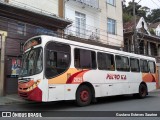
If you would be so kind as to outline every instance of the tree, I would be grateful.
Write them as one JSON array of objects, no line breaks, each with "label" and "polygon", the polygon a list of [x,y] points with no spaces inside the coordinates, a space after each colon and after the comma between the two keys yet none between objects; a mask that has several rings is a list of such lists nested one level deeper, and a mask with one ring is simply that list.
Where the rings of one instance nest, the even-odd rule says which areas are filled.
[{"label": "tree", "polygon": [[[123,19],[124,23],[130,21],[133,17],[133,2],[129,2],[129,5],[128,6],[124,5],[123,6]],[[135,12],[137,16],[144,17],[144,19],[148,20],[147,19],[146,15],[147,13],[150,9],[149,8],[145,6],[143,7],[137,3],[135,1]]]},{"label": "tree", "polygon": [[152,35],[156,35],[154,30],[153,29],[149,29],[149,30]]},{"label": "tree", "polygon": [[144,18],[147,22],[148,21],[147,14],[150,10],[151,9],[145,6],[140,8],[139,9],[137,15]]},{"label": "tree", "polygon": [[133,16],[127,13],[123,13],[123,22],[125,23],[131,21],[133,18]]},{"label": "tree", "polygon": [[154,9],[150,12],[152,13],[148,15],[147,18],[150,23],[154,23],[160,21],[160,19],[157,18],[160,18],[160,9]]}]

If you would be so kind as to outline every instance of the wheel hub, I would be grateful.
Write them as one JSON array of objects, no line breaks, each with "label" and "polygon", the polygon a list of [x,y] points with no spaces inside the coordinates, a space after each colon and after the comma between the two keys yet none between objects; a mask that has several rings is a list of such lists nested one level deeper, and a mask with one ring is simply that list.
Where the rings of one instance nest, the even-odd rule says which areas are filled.
[{"label": "wheel hub", "polygon": [[84,90],[82,91],[81,91],[80,95],[80,99],[84,102],[88,101],[89,97],[89,95],[88,91]]}]

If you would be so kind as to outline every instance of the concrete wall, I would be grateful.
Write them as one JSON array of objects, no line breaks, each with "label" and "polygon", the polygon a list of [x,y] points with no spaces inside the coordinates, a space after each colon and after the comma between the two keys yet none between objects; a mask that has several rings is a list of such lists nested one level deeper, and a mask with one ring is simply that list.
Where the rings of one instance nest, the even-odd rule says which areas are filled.
[{"label": "concrete wall", "polygon": [[[115,0],[115,6],[111,5],[106,2],[106,0],[100,0],[101,16],[100,14],[101,18],[100,28],[105,30],[105,34],[103,31],[103,36],[101,36],[101,38],[103,42],[107,42],[109,45],[113,45],[122,47],[123,45],[123,27],[122,12],[122,4],[121,0]],[[107,18],[110,18],[116,20],[116,33],[115,35],[109,34],[107,32]],[[108,37],[105,37],[106,36]]]},{"label": "concrete wall", "polygon": [[159,24],[155,30],[156,35],[159,36],[160,36],[160,26]]},{"label": "concrete wall", "polygon": [[84,5],[78,2],[71,1],[67,1],[66,3],[65,1],[65,18],[70,20],[74,22],[73,23],[71,27],[67,29],[67,33],[69,34],[76,35],[76,31],[75,16],[75,12],[77,12],[85,14],[86,20],[86,25],[85,36],[83,38],[89,39],[88,38],[93,34],[91,33],[96,31],[96,29],[99,29],[99,17],[100,11],[99,11],[96,9],[92,8],[88,6],[82,6]]},{"label": "concrete wall", "polygon": [[9,3],[12,4],[16,5],[23,8],[35,11],[38,11],[44,13],[53,14],[58,15],[58,0],[9,0]]}]

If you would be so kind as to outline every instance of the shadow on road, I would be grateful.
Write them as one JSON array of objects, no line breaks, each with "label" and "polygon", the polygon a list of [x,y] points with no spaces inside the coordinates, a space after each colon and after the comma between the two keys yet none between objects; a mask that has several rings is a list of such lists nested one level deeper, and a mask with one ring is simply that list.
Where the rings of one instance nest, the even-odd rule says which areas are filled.
[{"label": "shadow on road", "polygon": [[[26,104],[22,104],[21,107],[22,107],[26,110],[37,111],[47,111],[45,110],[50,111],[50,110],[52,111],[63,110],[68,109],[77,108],[77,107],[74,101],[57,101],[59,102],[55,102],[39,103],[34,103],[34,102]],[[92,105],[96,105],[105,104],[115,103],[129,101],[142,100],[143,102],[143,99],[137,99],[135,98],[131,95],[124,95],[126,96],[120,95],[122,96],[114,96],[108,97],[98,98],[96,103],[92,103]],[[150,95],[149,97],[148,95],[146,99],[153,99],[154,97],[158,97],[154,95]]]}]

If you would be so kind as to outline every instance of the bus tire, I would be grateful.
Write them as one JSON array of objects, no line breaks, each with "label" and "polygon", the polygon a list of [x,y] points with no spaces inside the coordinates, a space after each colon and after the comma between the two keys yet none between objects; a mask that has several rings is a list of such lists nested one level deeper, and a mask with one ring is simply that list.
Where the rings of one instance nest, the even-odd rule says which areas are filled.
[{"label": "bus tire", "polygon": [[83,107],[81,106],[86,106],[90,104],[92,100],[92,95],[91,90],[88,86],[84,85],[83,85],[79,86],[79,88],[77,89],[76,96],[76,103],[77,105]]},{"label": "bus tire", "polygon": [[146,97],[147,93],[147,88],[145,84],[140,84],[139,89],[139,93],[137,95],[138,98],[142,99]]}]

